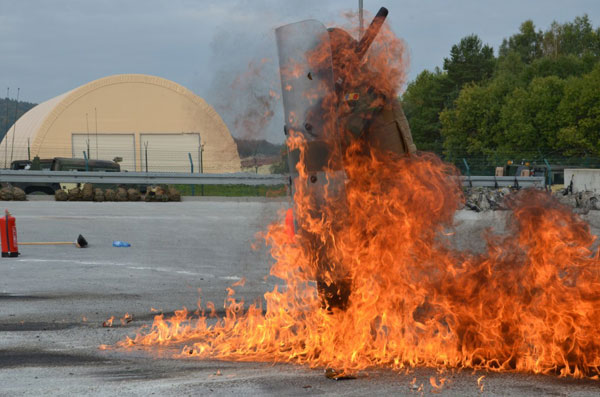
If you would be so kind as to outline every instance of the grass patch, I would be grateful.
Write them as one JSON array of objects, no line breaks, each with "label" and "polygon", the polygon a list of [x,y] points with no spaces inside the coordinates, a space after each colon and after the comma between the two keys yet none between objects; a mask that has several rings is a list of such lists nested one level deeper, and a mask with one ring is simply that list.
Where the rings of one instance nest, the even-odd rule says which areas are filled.
[{"label": "grass patch", "polygon": [[282,185],[259,185],[255,186],[243,185],[172,185],[178,190],[182,196],[213,196],[236,197],[279,197],[287,195],[287,190],[285,185],[281,184]]}]

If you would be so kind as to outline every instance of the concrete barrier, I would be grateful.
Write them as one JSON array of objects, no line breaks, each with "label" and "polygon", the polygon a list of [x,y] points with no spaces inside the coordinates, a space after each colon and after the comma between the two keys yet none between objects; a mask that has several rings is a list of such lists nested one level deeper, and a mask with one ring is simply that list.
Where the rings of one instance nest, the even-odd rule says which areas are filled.
[{"label": "concrete barrier", "polygon": [[587,191],[600,192],[600,169],[564,169],[564,183],[566,188],[572,183],[573,192]]}]

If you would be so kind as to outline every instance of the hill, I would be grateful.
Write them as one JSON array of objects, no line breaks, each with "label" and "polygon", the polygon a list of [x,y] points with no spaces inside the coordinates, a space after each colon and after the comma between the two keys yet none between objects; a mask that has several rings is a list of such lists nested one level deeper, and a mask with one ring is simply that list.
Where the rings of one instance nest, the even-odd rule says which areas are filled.
[{"label": "hill", "polygon": [[[14,124],[15,120],[32,108],[37,105],[35,103],[31,103],[22,101],[17,102],[15,99],[2,98],[0,101],[0,140],[4,138],[7,130]],[[15,111],[17,111],[17,114],[15,118]]]}]

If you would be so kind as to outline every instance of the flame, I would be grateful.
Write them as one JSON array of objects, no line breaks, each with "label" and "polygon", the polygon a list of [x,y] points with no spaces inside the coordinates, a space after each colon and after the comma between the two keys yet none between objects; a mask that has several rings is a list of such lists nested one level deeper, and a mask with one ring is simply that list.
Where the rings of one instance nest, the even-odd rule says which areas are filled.
[{"label": "flame", "polygon": [[[369,149],[359,140],[347,140],[348,133],[341,121],[350,110],[333,93],[322,101],[327,139],[342,137],[337,154],[342,157],[347,180],[343,201],[328,190],[325,203],[318,208],[308,187],[309,176],[303,161],[307,143],[301,134],[290,130],[288,146],[300,149],[299,176],[295,186],[295,217],[301,232],[293,235],[288,213],[263,234],[275,261],[269,273],[285,282],[264,295],[264,301],[246,306],[242,300],[236,300],[234,288],[228,288],[224,317],[216,318],[214,304],[209,302],[194,315],[184,308],[168,318],[158,314],[150,328],[118,343],[120,347],[186,344],[179,356],[229,360],[285,362],[335,369],[335,374],[351,374],[367,368],[380,367],[401,371],[418,366],[441,368],[466,368],[551,374],[577,378],[596,377],[600,363],[600,256],[590,248],[596,239],[584,221],[543,191],[520,191],[507,202],[511,210],[505,235],[485,234],[488,250],[482,254],[456,251],[449,242],[455,212],[464,202],[456,168],[425,152],[408,157]],[[349,90],[369,86],[384,98],[395,98],[404,79],[405,61],[403,43],[385,26],[365,59],[359,61],[345,42],[332,40],[333,51],[350,60],[344,71],[338,70]],[[348,287],[348,305],[343,309],[324,309],[316,281],[319,276],[328,287],[344,281]],[[308,56],[316,69],[325,61],[328,49],[323,47]],[[435,391],[442,387],[444,379],[429,379]],[[477,384],[483,390],[482,377]]]},{"label": "flame", "polygon": [[483,380],[485,377],[485,375],[481,375],[477,380],[477,382],[480,392],[483,392],[484,388],[484,385]]},{"label": "flame", "polygon": [[120,319],[120,322],[123,326],[132,321],[133,321],[133,316],[128,313],[126,313],[123,318]]},{"label": "flame", "polygon": [[116,317],[112,316],[107,320],[102,323],[103,327],[112,327],[113,322],[115,318]]},{"label": "flame", "polygon": [[433,393],[437,393],[441,391],[446,381],[446,378],[440,378],[439,381],[439,385],[436,377],[432,376],[431,378],[430,376],[430,385],[431,385],[433,389]]}]

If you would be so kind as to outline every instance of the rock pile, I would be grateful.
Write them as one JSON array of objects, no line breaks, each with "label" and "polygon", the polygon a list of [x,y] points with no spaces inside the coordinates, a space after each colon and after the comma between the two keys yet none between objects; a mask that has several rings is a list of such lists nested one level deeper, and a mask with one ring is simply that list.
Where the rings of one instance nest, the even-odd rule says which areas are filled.
[{"label": "rock pile", "polygon": [[478,212],[493,210],[504,210],[508,209],[503,205],[504,197],[512,192],[513,190],[506,188],[497,189],[481,187],[475,187],[471,188],[466,188],[464,192],[465,200],[465,208]]},{"label": "rock pile", "polygon": [[59,189],[55,191],[55,200],[58,201],[67,201],[69,197],[68,198],[68,193],[62,189]]},{"label": "rock pile", "polygon": [[90,183],[85,183],[82,188],[81,191],[81,200],[84,201],[92,201],[94,198],[94,189],[92,184]]},{"label": "rock pile", "polygon": [[97,202],[101,202],[105,201],[105,193],[99,188],[95,188],[94,191],[93,201]]},{"label": "rock pile", "polygon": [[[67,191],[60,189],[55,192],[55,201],[93,201],[97,202],[110,201],[117,201],[121,202],[130,201],[156,201],[160,202],[175,201],[181,201],[180,193],[174,187],[158,186],[148,186],[146,190],[146,194],[142,194],[138,189],[119,187],[115,190],[109,189],[94,188],[92,184],[87,183],[81,188],[74,188]],[[5,196],[7,200],[12,199],[13,195],[16,197],[21,197],[19,193],[12,193],[14,192],[7,188],[0,189],[0,199],[5,200]],[[24,200],[25,195],[23,191],[22,195]],[[2,192],[7,189],[5,193]]]},{"label": "rock pile", "polygon": [[574,208],[576,213],[584,214],[589,212],[591,210],[600,210],[600,193],[589,191],[571,193],[566,189],[564,189],[554,193],[554,195],[561,203]]},{"label": "rock pile", "polygon": [[20,201],[24,201],[26,200],[26,196],[25,192],[21,189],[17,187],[7,186],[6,186],[0,189],[0,200],[6,201],[11,200]]},{"label": "rock pile", "polygon": [[169,200],[167,193],[164,187],[160,186],[149,186],[146,193],[145,197],[145,201],[148,202],[165,202]]},{"label": "rock pile", "polygon": [[[498,189],[481,187],[467,188],[464,190],[465,202],[465,209],[469,209],[477,212],[493,210],[506,210],[507,208],[504,202],[505,196],[517,191],[516,189],[502,188]],[[561,203],[574,209],[574,212],[584,214],[592,210],[600,210],[600,193],[588,191],[583,192],[571,193],[567,189],[563,189],[552,193],[555,198]]]}]

